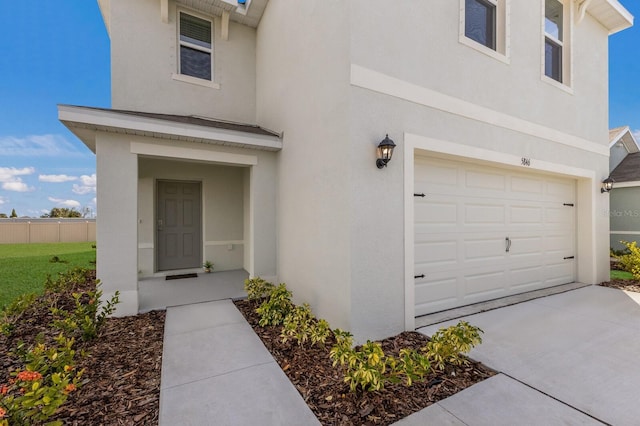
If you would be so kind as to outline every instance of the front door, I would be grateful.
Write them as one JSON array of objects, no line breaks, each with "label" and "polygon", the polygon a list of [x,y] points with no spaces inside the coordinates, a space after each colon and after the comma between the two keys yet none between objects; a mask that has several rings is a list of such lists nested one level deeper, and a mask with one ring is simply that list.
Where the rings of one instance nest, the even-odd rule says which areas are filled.
[{"label": "front door", "polygon": [[197,182],[165,181],[157,181],[157,269],[161,271],[194,268],[201,267],[201,248],[202,244],[201,217],[201,184]]}]

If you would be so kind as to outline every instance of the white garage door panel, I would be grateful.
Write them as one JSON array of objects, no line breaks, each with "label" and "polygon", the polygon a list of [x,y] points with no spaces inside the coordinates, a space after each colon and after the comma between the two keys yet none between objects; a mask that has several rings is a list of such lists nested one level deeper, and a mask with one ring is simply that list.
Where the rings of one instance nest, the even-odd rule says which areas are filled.
[{"label": "white garage door panel", "polygon": [[[415,249],[415,275],[426,275],[415,280],[416,316],[455,307],[574,281],[575,275],[575,260],[570,258],[575,255],[575,210],[571,205],[575,199],[575,181],[530,173],[436,159],[417,159],[415,167],[415,193],[424,193],[426,197],[415,197],[415,220],[414,227]],[[510,249],[506,251],[509,237]]]}]

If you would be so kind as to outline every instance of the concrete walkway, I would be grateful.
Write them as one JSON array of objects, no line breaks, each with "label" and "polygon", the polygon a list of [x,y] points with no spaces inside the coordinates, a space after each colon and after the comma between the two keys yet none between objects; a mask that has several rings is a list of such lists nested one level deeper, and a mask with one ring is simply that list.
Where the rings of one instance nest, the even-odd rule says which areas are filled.
[{"label": "concrete walkway", "polygon": [[162,366],[159,426],[253,425],[315,425],[319,423],[300,395],[285,375],[231,300],[217,301],[167,308]]},{"label": "concrete walkway", "polygon": [[[579,289],[463,318],[484,330],[484,343],[472,351],[471,356],[501,373],[400,421],[397,425],[589,425],[593,424],[636,425],[640,416],[640,404],[636,403],[640,372],[637,361],[640,357],[640,295],[596,286]],[[313,425],[319,423],[293,386],[231,301],[219,301],[168,308],[165,329],[160,405],[160,425]],[[457,320],[418,330],[429,335],[442,326],[453,325]]]}]

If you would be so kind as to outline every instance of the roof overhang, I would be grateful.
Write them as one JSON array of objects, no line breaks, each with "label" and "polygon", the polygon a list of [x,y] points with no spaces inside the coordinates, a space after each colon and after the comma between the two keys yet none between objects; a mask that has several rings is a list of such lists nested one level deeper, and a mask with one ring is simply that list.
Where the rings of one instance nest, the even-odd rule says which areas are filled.
[{"label": "roof overhang", "polygon": [[608,30],[610,35],[633,26],[634,18],[632,14],[617,0],[583,0],[578,2],[578,12],[580,17],[584,16],[584,13],[587,12],[602,24]]},{"label": "roof overhang", "polygon": [[[231,124],[235,128],[259,129],[260,134],[253,131],[235,130],[206,125],[181,122],[167,118],[161,118],[142,116],[132,112],[66,105],[58,105],[58,119],[85,144],[92,152],[96,153],[96,133],[102,132],[151,137],[159,139],[201,143],[247,149],[269,151],[278,151],[282,149],[282,138],[277,134],[251,125]],[[220,123],[212,119],[211,123]],[[205,119],[197,118],[202,123]]]},{"label": "roof overhang", "polygon": [[629,126],[625,126],[620,128],[618,132],[610,135],[610,139],[609,150],[618,143],[623,144],[628,153],[635,153],[640,152],[640,146],[631,132]]}]

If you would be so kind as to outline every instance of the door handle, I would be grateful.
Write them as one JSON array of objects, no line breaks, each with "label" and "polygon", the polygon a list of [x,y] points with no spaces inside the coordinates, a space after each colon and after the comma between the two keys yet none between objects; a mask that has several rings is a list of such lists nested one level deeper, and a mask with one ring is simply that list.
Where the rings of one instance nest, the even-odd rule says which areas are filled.
[{"label": "door handle", "polygon": [[512,240],[508,237],[505,238],[506,248],[505,252],[509,253],[512,241],[510,241]]}]

